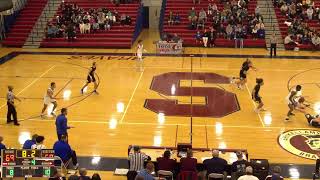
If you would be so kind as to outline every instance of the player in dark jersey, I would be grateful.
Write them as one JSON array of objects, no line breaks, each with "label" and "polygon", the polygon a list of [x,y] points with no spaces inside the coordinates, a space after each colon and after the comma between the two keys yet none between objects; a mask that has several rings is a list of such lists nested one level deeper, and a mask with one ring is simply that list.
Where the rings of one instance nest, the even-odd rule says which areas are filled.
[{"label": "player in dark jersey", "polygon": [[243,62],[241,69],[239,73],[239,81],[237,82],[235,82],[238,88],[238,89],[242,89],[244,84],[247,82],[247,73],[250,69],[257,70],[253,65],[251,61],[247,58],[245,62]]},{"label": "player in dark jersey", "polygon": [[94,89],[93,93],[94,91],[97,95],[98,94],[97,89],[98,85],[95,78],[96,64],[96,62],[93,62],[92,66],[89,70],[89,72],[87,76],[87,81],[85,85],[84,85],[82,89],[81,87],[81,93],[82,95],[84,90],[88,85],[89,83],[93,82],[94,84]]},{"label": "player in dark jersey", "polygon": [[252,98],[257,104],[258,102],[258,105],[255,110],[255,112],[259,113],[261,111],[265,111],[265,109],[263,109],[264,103],[263,105],[262,98],[259,94],[260,89],[263,84],[264,84],[263,79],[259,78],[257,78],[256,81],[256,85],[253,90],[252,93]]},{"label": "player in dark jersey", "polygon": [[313,116],[309,114],[305,114],[305,116],[307,119],[308,124],[314,127],[316,127],[320,128],[320,117],[319,115]]}]

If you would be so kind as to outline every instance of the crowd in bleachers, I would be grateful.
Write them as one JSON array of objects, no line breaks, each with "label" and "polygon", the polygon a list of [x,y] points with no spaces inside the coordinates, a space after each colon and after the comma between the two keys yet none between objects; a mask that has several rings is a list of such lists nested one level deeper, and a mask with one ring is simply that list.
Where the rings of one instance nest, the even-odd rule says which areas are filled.
[{"label": "crowd in bleachers", "polygon": [[[60,139],[61,140],[56,141],[52,147],[52,148],[55,152],[55,156],[59,157],[66,167],[71,167],[71,165],[74,169],[78,169],[79,165],[77,161],[77,158],[76,153],[71,147],[68,142],[68,138],[66,135],[62,135]],[[40,135],[34,134],[31,139],[26,140],[23,144],[22,149],[51,149],[47,147],[44,144],[45,137]],[[68,178],[68,179],[73,180],[101,180],[99,174],[95,174],[94,173],[92,177],[87,176],[87,172],[85,168],[80,168],[79,171],[79,175],[73,175]],[[65,179],[56,169],[53,173],[53,177],[49,178],[49,180],[60,180]],[[3,143],[3,139],[4,140],[2,136],[0,136],[0,151],[3,149],[7,149],[6,145]]]},{"label": "crowd in bleachers", "polygon": [[[191,149],[188,150],[186,156],[181,158],[178,164],[176,159],[171,158],[171,150],[165,150],[162,156],[157,158],[155,163],[149,161],[152,159],[148,155],[142,152],[138,146],[134,146],[132,152],[130,153],[128,158],[130,162],[129,172],[127,174],[127,180],[152,180],[156,177],[163,178],[163,180],[170,179],[186,179],[194,180],[199,179],[226,179],[227,175],[231,175],[231,180],[258,180],[258,178],[253,175],[253,165],[248,161],[244,157],[243,153],[239,151],[236,152],[237,160],[230,165],[227,161],[219,156],[219,150],[212,150],[212,158],[207,159],[203,161],[203,169],[199,170],[198,165],[198,160],[193,157],[193,153]],[[264,179],[269,180],[283,180],[283,178],[280,174],[281,170],[279,166],[275,166],[271,174]]]},{"label": "crowd in bleachers", "polygon": [[[221,0],[221,3],[223,3],[223,9],[219,11],[217,4],[209,2],[207,9],[202,8],[200,11],[196,11],[195,7],[192,7],[188,13],[188,29],[193,30],[199,30],[195,35],[196,41],[203,43],[205,47],[207,47],[206,42],[208,41],[207,39],[214,41],[217,37],[228,39],[247,39],[245,38],[264,39],[265,37],[265,30],[263,21],[263,17],[261,16],[259,7],[256,6],[255,13],[249,14],[248,11],[248,6],[249,0]],[[168,19],[168,25],[173,26],[180,23],[181,19],[179,12],[170,11]],[[198,2],[194,1],[195,4],[200,3]],[[210,35],[209,32],[215,32]]]},{"label": "crowd in bleachers", "polygon": [[[286,17],[286,21],[284,22],[288,27],[287,35],[285,38],[285,44],[289,45],[298,46],[301,44],[312,44],[314,49],[319,48],[320,42],[320,36],[319,32],[320,22],[320,11],[319,7],[316,7],[314,1],[310,0],[274,0],[274,5],[280,9],[282,15]],[[310,24],[318,24],[315,26]]]},{"label": "crowd in bleachers", "polygon": [[[115,9],[111,10],[107,8],[100,8],[96,9],[92,8],[86,11],[82,8],[78,7],[76,3],[72,4],[62,3],[61,6],[61,14],[57,16],[54,21],[49,23],[47,30],[47,38],[60,38],[64,37],[70,40],[76,39],[77,29],[81,34],[88,33],[93,33],[99,30],[110,30],[114,25],[118,24],[122,26],[131,25],[131,17],[122,12],[121,14]],[[111,2],[117,4],[121,2],[119,0],[115,0]],[[126,3],[131,2],[130,0],[124,0]]]}]

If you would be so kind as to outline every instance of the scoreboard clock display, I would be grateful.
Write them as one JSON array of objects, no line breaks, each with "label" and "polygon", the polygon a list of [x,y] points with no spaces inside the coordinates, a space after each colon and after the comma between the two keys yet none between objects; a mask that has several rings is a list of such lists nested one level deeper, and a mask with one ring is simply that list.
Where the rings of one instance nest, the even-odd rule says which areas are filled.
[{"label": "scoreboard clock display", "polygon": [[1,155],[1,178],[28,177],[52,177],[53,169],[55,168],[54,159],[54,150],[46,149],[48,150],[24,150],[10,149],[2,150]]}]

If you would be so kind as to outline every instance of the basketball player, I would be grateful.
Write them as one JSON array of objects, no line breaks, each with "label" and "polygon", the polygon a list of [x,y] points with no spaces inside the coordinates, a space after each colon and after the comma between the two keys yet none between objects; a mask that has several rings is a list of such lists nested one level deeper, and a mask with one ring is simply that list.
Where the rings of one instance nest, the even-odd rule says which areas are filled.
[{"label": "basketball player", "polygon": [[238,88],[239,89],[243,89],[243,85],[246,84],[247,80],[247,71],[248,73],[249,69],[252,69],[256,71],[257,69],[254,67],[252,62],[247,58],[245,62],[242,65],[239,75],[240,77],[239,76],[239,81],[237,82],[235,82]]},{"label": "basketball player", "polygon": [[53,95],[54,93],[54,89],[55,91],[56,86],[55,82],[51,82],[50,87],[48,88],[46,93],[44,97],[44,105],[41,113],[41,117],[44,118],[45,114],[44,113],[50,103],[54,104],[53,105],[53,108],[51,113],[50,114],[55,117],[56,115],[54,114],[54,110],[55,110],[57,106],[57,102]]},{"label": "basketball player", "polygon": [[260,89],[263,84],[264,84],[263,79],[259,78],[257,78],[256,81],[256,85],[253,90],[252,93],[252,98],[257,104],[258,102],[258,105],[254,111],[257,113],[259,113],[261,111],[265,111],[265,109],[263,109],[264,103],[262,102],[262,98],[259,94]]},{"label": "basketball player", "polygon": [[137,70],[139,71],[143,71],[143,59],[142,54],[143,56],[143,51],[146,51],[143,46],[142,41],[143,40],[139,40],[138,43],[136,51],[137,60],[136,65]]},{"label": "basketball player", "polygon": [[95,76],[96,66],[96,62],[93,62],[93,63],[91,67],[87,76],[87,81],[85,85],[81,88],[81,94],[83,94],[83,90],[87,87],[89,83],[93,82],[94,84],[94,90],[93,92],[97,94],[98,94],[97,89],[98,85],[97,83],[94,74]]},{"label": "basketball player", "polygon": [[307,113],[306,112],[305,116],[309,125],[311,125],[311,126],[320,128],[320,117],[319,115],[313,116]]},{"label": "basketball player", "polygon": [[289,110],[287,114],[287,116],[286,120],[289,120],[290,116],[292,116],[296,115],[292,113],[294,109],[298,106],[298,98],[301,96],[302,92],[302,86],[300,85],[295,86],[297,87],[292,88],[292,89],[287,97],[288,104]]}]

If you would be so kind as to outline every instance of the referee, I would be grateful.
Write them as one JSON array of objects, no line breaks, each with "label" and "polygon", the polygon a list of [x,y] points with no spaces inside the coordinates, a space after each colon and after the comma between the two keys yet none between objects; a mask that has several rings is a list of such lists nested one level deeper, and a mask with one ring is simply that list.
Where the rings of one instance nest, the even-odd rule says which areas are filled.
[{"label": "referee", "polygon": [[[18,122],[17,118],[17,114],[16,109],[14,103],[14,99],[18,99],[16,100],[21,101],[19,98],[14,95],[13,90],[13,86],[8,86],[7,101],[8,110],[7,115],[7,122],[8,124],[12,122],[14,122],[14,125],[19,126],[20,124]],[[11,120],[11,116],[13,116],[13,120]]]},{"label": "referee", "polygon": [[277,45],[277,38],[275,33],[273,32],[270,38],[270,55],[271,59],[274,53],[274,57],[276,57]]}]

